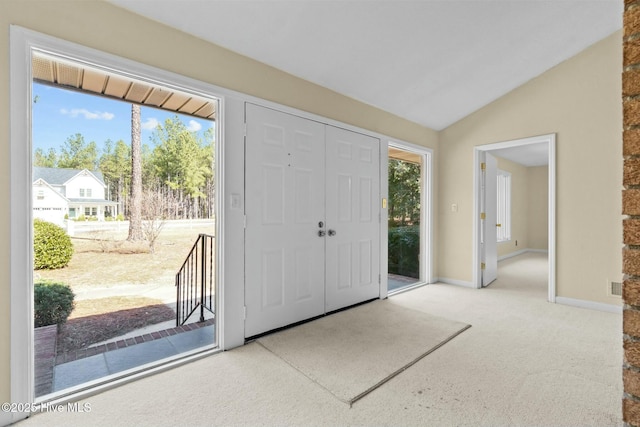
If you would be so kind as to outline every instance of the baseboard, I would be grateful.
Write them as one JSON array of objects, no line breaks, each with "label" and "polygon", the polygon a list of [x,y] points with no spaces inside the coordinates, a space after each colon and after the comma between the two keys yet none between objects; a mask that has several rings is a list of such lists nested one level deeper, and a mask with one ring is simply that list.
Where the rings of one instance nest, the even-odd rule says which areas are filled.
[{"label": "baseboard", "polygon": [[503,255],[498,257],[498,261],[502,261],[506,259],[507,259],[521,255],[529,251],[529,249],[523,249]]},{"label": "baseboard", "polygon": [[571,298],[563,297],[556,296],[555,302],[559,304],[594,310],[608,312],[612,313],[621,314],[623,309],[622,306],[617,306],[615,305],[596,302]]},{"label": "baseboard", "polygon": [[542,253],[548,253],[548,250],[540,249],[533,249],[525,248],[527,249],[523,249],[498,257],[498,261],[500,261],[514,257],[521,255],[527,252]]},{"label": "baseboard", "polygon": [[543,253],[548,254],[548,249],[527,249],[527,251],[537,253]]},{"label": "baseboard", "polygon": [[476,289],[476,286],[471,282],[448,278],[441,277],[439,278],[434,278],[436,284],[437,282],[448,284]]}]

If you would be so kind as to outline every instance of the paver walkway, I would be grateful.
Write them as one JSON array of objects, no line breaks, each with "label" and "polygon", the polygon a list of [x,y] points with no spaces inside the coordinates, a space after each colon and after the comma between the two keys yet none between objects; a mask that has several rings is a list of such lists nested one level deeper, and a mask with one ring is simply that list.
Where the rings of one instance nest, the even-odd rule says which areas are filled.
[{"label": "paver walkway", "polygon": [[204,327],[214,325],[214,319],[210,319],[204,322],[188,324],[172,328],[161,330],[111,342],[61,354],[56,357],[56,365],[58,365],[80,359],[92,356],[106,352],[133,346],[158,339],[175,335]]},{"label": "paver walkway", "polygon": [[154,332],[71,352],[56,356],[56,346],[57,326],[36,329],[35,338],[36,368],[36,396],[40,396],[144,365],[202,347],[213,345],[215,341],[215,331],[214,318],[201,323],[193,323],[182,326]]},{"label": "paver walkway", "polygon": [[208,325],[172,335],[162,336],[137,344],[105,351],[101,353],[67,362],[55,366],[52,391],[58,391],[71,387],[154,362],[192,350],[215,344],[215,325]]}]

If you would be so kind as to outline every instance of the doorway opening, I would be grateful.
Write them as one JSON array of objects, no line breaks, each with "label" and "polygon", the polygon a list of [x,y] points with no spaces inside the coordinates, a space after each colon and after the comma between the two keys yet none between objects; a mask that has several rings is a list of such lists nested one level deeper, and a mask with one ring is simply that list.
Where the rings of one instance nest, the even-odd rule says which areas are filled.
[{"label": "doorway opening", "polygon": [[389,293],[399,292],[430,282],[430,200],[429,191],[430,177],[428,173],[430,158],[429,152],[404,145],[390,143],[388,149],[388,255],[387,266],[388,270],[387,283]]},{"label": "doorway opening", "polygon": [[31,267],[34,365],[32,398],[42,402],[112,382],[190,356],[217,348],[218,302],[217,181],[216,154],[219,150],[218,98],[44,50],[31,49],[31,83],[27,95],[31,100],[31,128],[28,143],[32,165],[25,216],[34,220],[29,232],[34,254]]},{"label": "doorway opening", "polygon": [[527,253],[541,253],[548,254],[548,283],[547,300],[555,303],[555,134],[540,136],[479,146],[474,149],[474,248],[473,259],[474,285],[478,288],[488,285],[498,278],[498,262]]}]

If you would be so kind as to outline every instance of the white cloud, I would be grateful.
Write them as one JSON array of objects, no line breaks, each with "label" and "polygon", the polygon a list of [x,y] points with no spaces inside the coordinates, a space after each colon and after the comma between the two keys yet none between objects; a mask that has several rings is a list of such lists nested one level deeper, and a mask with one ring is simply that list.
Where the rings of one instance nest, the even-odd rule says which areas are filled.
[{"label": "white cloud", "polygon": [[187,129],[192,132],[196,132],[200,130],[202,128],[201,124],[194,120],[190,120],[188,125]]},{"label": "white cloud", "polygon": [[69,110],[65,109],[60,109],[61,114],[74,118],[81,116],[89,120],[112,120],[115,116],[113,113],[96,111],[92,112],[85,109],[73,109]]},{"label": "white cloud", "polygon": [[152,117],[153,118],[149,118],[142,123],[141,125],[142,129],[149,130],[155,130],[158,125],[159,125],[159,121],[157,119]]}]

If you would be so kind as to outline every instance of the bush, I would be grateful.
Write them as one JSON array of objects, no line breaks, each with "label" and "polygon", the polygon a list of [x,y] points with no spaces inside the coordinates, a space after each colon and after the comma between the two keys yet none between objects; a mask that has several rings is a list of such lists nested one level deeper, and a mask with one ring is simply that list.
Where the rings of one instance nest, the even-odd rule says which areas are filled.
[{"label": "bush", "polygon": [[66,233],[64,229],[54,224],[38,219],[34,219],[34,269],[56,269],[64,267],[69,263],[73,254],[73,246],[70,238]]},{"label": "bush", "polygon": [[64,324],[74,308],[74,294],[69,286],[60,283],[46,282],[37,282],[34,286],[34,317],[35,327],[39,327],[57,324],[58,325]]},{"label": "bush", "polygon": [[388,272],[392,274],[396,274],[409,277],[419,278],[419,263],[420,241],[420,225],[413,226],[393,227],[388,228],[388,242],[389,246],[388,265]]}]

